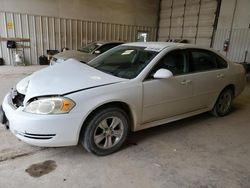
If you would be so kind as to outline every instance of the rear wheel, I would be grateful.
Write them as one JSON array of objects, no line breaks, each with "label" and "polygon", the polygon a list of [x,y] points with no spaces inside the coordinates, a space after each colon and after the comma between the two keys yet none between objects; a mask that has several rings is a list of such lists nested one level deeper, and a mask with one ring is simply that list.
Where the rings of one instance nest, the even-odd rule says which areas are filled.
[{"label": "rear wheel", "polygon": [[129,119],[127,115],[124,111],[119,108],[111,107],[112,108],[103,109],[98,111],[94,114],[92,119],[87,123],[85,131],[83,135],[82,144],[86,150],[97,155],[101,155],[102,156],[110,154],[119,150],[125,141],[127,137],[129,130]]},{"label": "rear wheel", "polygon": [[232,104],[233,98],[233,93],[232,89],[228,88],[228,89],[223,90],[219,96],[215,105],[212,111],[213,115],[218,116],[216,117],[221,117],[226,115],[230,112]]}]

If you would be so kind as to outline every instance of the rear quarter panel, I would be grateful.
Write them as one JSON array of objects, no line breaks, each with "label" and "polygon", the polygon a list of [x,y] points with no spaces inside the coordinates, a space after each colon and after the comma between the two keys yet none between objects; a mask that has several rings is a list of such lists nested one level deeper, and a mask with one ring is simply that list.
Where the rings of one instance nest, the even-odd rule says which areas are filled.
[{"label": "rear quarter panel", "polygon": [[246,73],[244,68],[241,64],[233,63],[231,61],[230,66],[231,74],[232,74],[231,76],[233,77],[235,89],[235,97],[239,95],[244,89],[246,85]]}]

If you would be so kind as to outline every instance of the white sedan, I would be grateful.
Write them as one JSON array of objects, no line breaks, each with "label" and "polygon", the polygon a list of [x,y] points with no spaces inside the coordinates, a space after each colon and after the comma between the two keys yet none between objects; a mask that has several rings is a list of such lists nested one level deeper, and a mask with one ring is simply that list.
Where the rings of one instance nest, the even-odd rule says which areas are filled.
[{"label": "white sedan", "polygon": [[2,116],[1,121],[9,126],[10,130],[20,139],[27,143],[39,146],[63,146],[76,145],[80,142],[86,150],[97,155],[108,155],[118,150],[123,144],[130,131],[136,131],[166,123],[209,111],[218,116],[223,116],[229,113],[233,98],[237,96],[243,91],[246,81],[245,71],[242,65],[233,63],[226,60],[219,54],[209,49],[201,48],[192,45],[172,43],[150,42],[146,43],[129,43],[114,48],[85,64],[71,58],[67,62],[43,69],[20,81],[6,96],[2,105]]}]

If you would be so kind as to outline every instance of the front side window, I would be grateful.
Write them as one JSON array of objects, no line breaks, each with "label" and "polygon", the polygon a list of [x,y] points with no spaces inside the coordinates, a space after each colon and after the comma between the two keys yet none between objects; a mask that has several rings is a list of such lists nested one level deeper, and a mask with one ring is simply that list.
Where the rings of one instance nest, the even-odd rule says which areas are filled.
[{"label": "front side window", "polygon": [[216,57],[210,52],[205,50],[191,50],[190,67],[190,72],[197,72],[206,71],[210,70],[217,69]]},{"label": "front side window", "polygon": [[111,50],[104,54],[100,56],[99,56],[88,63],[88,65],[97,69],[101,71],[118,77],[130,79],[135,78],[146,66],[158,53],[159,52],[148,50],[144,47],[124,46],[119,46],[119,47],[111,49]]},{"label": "front side window", "polygon": [[188,72],[188,67],[186,55],[184,51],[182,50],[177,50],[170,52],[163,57],[157,64],[150,73],[149,76],[149,78],[152,78],[153,75],[157,70],[162,69],[167,69],[173,73],[173,75],[180,75]]}]

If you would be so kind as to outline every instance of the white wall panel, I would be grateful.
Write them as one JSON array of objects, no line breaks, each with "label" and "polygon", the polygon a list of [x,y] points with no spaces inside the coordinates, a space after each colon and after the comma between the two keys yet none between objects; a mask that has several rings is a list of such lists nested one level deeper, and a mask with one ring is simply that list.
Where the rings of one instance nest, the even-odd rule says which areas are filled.
[{"label": "white wall panel", "polygon": [[[250,19],[250,13],[249,9],[250,5],[250,0],[222,0],[220,13],[218,21],[218,25],[217,29],[215,33],[215,38],[213,44],[213,48],[214,48],[222,53],[230,60],[236,62],[241,62],[245,61],[250,64],[250,31],[249,27]],[[223,52],[223,45],[225,40],[229,40],[229,52]]]},{"label": "white wall panel", "polygon": [[26,14],[37,15],[42,15],[52,17],[64,17],[74,19],[80,19],[112,23],[120,23],[128,25],[144,25],[152,27],[155,27],[157,24],[156,18],[158,13],[158,8],[159,0],[107,0],[103,1],[99,0],[38,0],[0,0],[0,11],[13,12],[18,12]]},{"label": "white wall panel", "polygon": [[[24,48],[24,54],[25,64],[38,64],[38,57],[42,55],[46,55],[48,49],[56,50],[60,50],[64,47],[75,50],[81,46],[93,41],[102,40],[110,41],[113,40],[118,40],[127,42],[132,41],[137,41],[136,36],[138,31],[144,31],[149,33],[149,38],[151,41],[156,40],[156,28],[154,27],[133,25],[125,25],[85,20],[74,19],[53,17],[35,15],[31,15],[7,12],[0,12],[0,38],[26,38],[30,39],[30,42],[24,42],[23,45],[30,46],[30,48]],[[6,48],[6,41],[0,41],[0,58],[2,56],[7,64],[13,64],[12,51]],[[9,22],[13,23],[13,27],[8,29],[7,25]]]},{"label": "white wall panel", "polygon": [[215,38],[213,48],[225,55],[226,57],[232,61],[237,62],[241,62],[245,61],[249,63],[250,63],[250,30],[246,28],[236,28],[232,30],[231,35],[231,39],[229,45],[229,49],[227,53],[223,51],[223,47],[224,41],[228,39],[229,37],[230,29],[226,29],[220,28],[216,30]]}]

